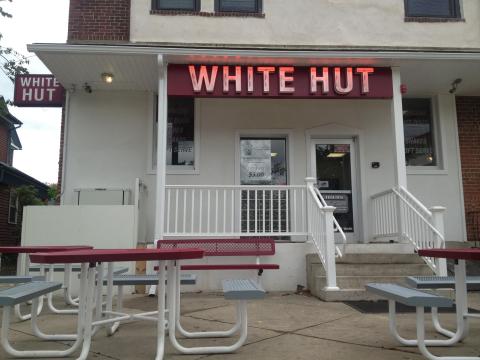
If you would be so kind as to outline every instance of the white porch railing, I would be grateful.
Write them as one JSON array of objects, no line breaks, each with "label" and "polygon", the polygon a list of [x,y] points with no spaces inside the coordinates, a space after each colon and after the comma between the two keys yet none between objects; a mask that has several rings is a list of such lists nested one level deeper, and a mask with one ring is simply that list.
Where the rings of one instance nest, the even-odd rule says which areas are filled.
[{"label": "white porch railing", "polygon": [[345,243],[347,238],[333,215],[334,208],[328,206],[318,190],[314,186],[315,179],[307,179],[307,185],[269,186],[203,185],[166,185],[165,222],[165,237],[227,237],[256,236],[299,237],[312,242],[319,256],[327,274],[327,289],[336,289],[335,256],[341,256],[341,250],[335,245],[334,232],[339,232]]},{"label": "white porch railing", "polygon": [[275,186],[198,185],[166,185],[166,201],[165,236],[199,236],[203,237],[232,236],[308,236],[307,229],[306,202],[306,187],[301,185]]},{"label": "white porch railing", "polygon": [[[373,232],[374,238],[380,238],[397,237],[399,240],[406,239],[414,245],[415,250],[426,248],[445,248],[443,213],[446,208],[440,207],[433,207],[428,209],[404,187],[399,187],[388,190],[372,196],[372,204]],[[447,275],[446,260],[423,257],[424,260],[437,275]]]},{"label": "white porch railing", "polygon": [[335,208],[330,206],[326,206],[326,202],[321,195],[316,189],[314,185],[315,179],[307,179],[307,187],[308,229],[309,235],[326,272],[326,286],[325,290],[338,290],[336,279],[336,266],[335,262],[336,252],[340,250],[335,246],[334,232],[334,221],[340,230],[341,230],[333,215]]}]

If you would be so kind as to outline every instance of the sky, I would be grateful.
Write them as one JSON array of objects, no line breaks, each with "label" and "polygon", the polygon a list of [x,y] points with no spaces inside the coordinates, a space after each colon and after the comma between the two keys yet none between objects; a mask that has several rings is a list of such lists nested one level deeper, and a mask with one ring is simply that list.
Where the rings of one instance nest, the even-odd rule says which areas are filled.
[{"label": "sky", "polygon": [[[1,46],[9,47],[29,57],[30,63],[27,68],[31,74],[46,74],[50,72],[34,54],[27,51],[26,45],[32,43],[65,43],[67,36],[68,14],[69,0],[15,0],[11,2],[0,0],[0,5],[4,10],[12,14],[13,18],[6,18],[0,17],[0,32],[3,36]],[[18,131],[23,149],[15,152],[13,163],[14,167],[45,183],[57,183],[60,136],[61,108],[20,108],[12,106],[8,110],[24,124]],[[12,82],[1,72],[0,77],[0,95],[12,100],[14,87]]]}]

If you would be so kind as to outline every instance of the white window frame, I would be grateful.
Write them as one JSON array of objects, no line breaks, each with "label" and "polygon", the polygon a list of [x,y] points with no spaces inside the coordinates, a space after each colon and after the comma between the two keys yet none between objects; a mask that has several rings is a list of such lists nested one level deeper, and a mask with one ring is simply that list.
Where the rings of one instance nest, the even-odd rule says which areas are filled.
[{"label": "white window frame", "polygon": [[424,96],[420,95],[413,96],[406,96],[405,99],[429,99],[431,103],[432,129],[433,135],[432,137],[436,159],[436,165],[432,166],[422,166],[406,165],[407,175],[446,175],[448,174],[446,166],[446,155],[444,152],[444,148],[443,144],[445,144],[444,133],[442,129],[439,113],[439,102],[437,96],[427,95]]},{"label": "white window frame", "polygon": [[[18,222],[19,203],[19,199],[18,194],[15,188],[10,188],[9,197],[9,203],[8,218],[7,220],[9,224],[17,224]],[[11,216],[11,212],[12,208],[15,208],[16,210],[15,214],[15,218],[14,222],[10,221]],[[15,202],[14,206],[12,206],[12,194],[15,194]]]},{"label": "white window frame", "polygon": [[[194,99],[195,104],[194,117],[194,166],[174,165],[167,165],[167,175],[200,175],[200,125],[201,121],[200,118],[202,102],[197,98]],[[149,110],[150,126],[148,126],[148,142],[147,149],[148,147],[147,160],[147,174],[154,175],[157,173],[156,168],[156,153],[157,149],[154,143],[157,139],[156,108],[155,110],[156,103],[155,99],[157,94],[152,93],[148,102]]]},{"label": "white window frame", "polygon": [[293,158],[294,160],[293,148],[294,150],[293,141],[293,131],[290,129],[244,129],[242,130],[238,129],[235,134],[235,185],[241,185],[240,172],[240,159],[241,155],[240,148],[240,141],[242,137],[255,138],[286,138],[286,144],[287,174],[287,185],[294,184],[294,165]]}]

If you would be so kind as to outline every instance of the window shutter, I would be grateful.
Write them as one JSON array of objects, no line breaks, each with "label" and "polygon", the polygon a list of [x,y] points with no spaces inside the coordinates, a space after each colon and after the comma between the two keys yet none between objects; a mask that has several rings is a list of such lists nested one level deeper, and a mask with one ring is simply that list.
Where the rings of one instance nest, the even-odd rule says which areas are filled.
[{"label": "window shutter", "polygon": [[458,0],[406,0],[406,7],[407,16],[432,17],[454,17],[458,16]]},{"label": "window shutter", "polygon": [[197,10],[196,7],[196,0],[157,0],[157,9],[168,10],[188,10],[193,11]]},{"label": "window shutter", "polygon": [[260,12],[259,5],[259,0],[219,0],[219,5],[220,3],[219,9],[220,11],[231,12]]}]

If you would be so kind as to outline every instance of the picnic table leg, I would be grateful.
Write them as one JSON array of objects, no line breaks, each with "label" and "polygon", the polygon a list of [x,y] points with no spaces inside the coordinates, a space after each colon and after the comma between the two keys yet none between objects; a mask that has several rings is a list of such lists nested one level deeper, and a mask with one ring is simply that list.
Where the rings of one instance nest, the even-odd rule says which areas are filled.
[{"label": "picnic table leg", "polygon": [[[59,309],[54,306],[53,301],[53,292],[46,295],[47,299],[47,305],[48,307],[53,313],[58,314],[77,314],[79,310],[75,309]],[[49,269],[47,277],[48,281],[54,281],[54,267],[52,263],[48,268]],[[64,277],[64,285],[65,283],[65,275]]]},{"label": "picnic table leg", "polygon": [[[17,261],[17,275],[28,275],[29,273],[30,262],[29,258],[27,254],[18,254]],[[16,317],[21,321],[25,321],[31,319],[31,314],[29,313],[22,315],[21,310],[20,304],[14,305],[14,312]],[[40,299],[37,310],[37,314],[41,313],[43,306],[43,296],[41,296]],[[22,259],[25,258],[25,263],[22,269]],[[45,272],[43,270],[42,274],[45,276]],[[44,270],[44,266],[40,268]]]},{"label": "picnic table leg", "polygon": [[416,307],[416,323],[417,331],[418,347],[421,353],[425,357],[430,360],[480,360],[480,357],[451,356],[435,356],[428,350],[426,346],[428,345],[427,340],[425,340],[425,326],[424,307]]},{"label": "picnic table leg", "polygon": [[466,316],[468,313],[468,301],[466,281],[466,264],[465,260],[456,260],[454,265],[455,277],[455,299],[456,309],[457,323],[461,322],[463,327],[464,333],[463,331],[462,339],[466,338],[468,334],[469,330],[468,318]]},{"label": "picnic table leg", "polygon": [[81,353],[77,360],[86,360],[88,356],[91,344],[91,339],[93,332],[92,325],[94,306],[95,292],[96,269],[94,264],[90,264],[87,275],[86,288],[85,295],[83,295],[80,302],[84,304],[83,322],[83,344]]},{"label": "picnic table leg", "polygon": [[[157,347],[156,360],[162,360],[164,356],[165,346],[165,309],[166,311],[165,302],[165,297],[166,293],[165,284],[165,261],[159,261],[158,282],[158,302],[157,335]],[[170,272],[171,264],[167,264],[169,265],[168,271]]]},{"label": "picnic table leg", "polygon": [[64,273],[64,299],[66,304],[69,305],[73,306],[78,307],[78,297],[77,299],[73,299],[71,293],[71,280],[72,268],[72,264],[65,264],[64,267],[65,268]]},{"label": "picnic table leg", "polygon": [[[113,308],[113,276],[114,264],[113,262],[109,262],[107,268],[107,278],[108,280],[107,285],[107,289],[106,308],[107,318],[110,318],[110,313],[112,312]],[[107,325],[107,335],[112,336],[120,324],[117,322],[115,323],[110,324],[112,325]],[[119,311],[118,308],[117,311]]]},{"label": "picnic table leg", "polygon": [[[408,346],[419,346],[419,338],[415,339],[405,339],[398,333],[396,321],[396,317],[395,300],[389,300],[389,328],[392,335],[397,341],[403,345]],[[454,336],[448,339],[442,340],[425,340],[424,338],[424,343],[429,346],[450,346],[459,342],[462,338],[463,332],[463,328],[460,323],[457,331]]]},{"label": "picnic table leg", "polygon": [[441,334],[447,337],[451,337],[455,336],[455,333],[449,330],[442,327],[439,320],[438,308],[432,306],[431,310],[431,314],[432,322],[436,331]]},{"label": "picnic table leg", "polygon": [[[10,315],[11,307],[9,306],[3,307],[2,327],[0,335],[0,340],[3,347],[8,354],[17,357],[39,357],[43,358],[46,357],[50,358],[55,357],[60,357],[64,358],[69,356],[79,348],[82,342],[84,306],[84,300],[85,296],[84,293],[86,282],[86,274],[87,264],[84,264],[82,274],[80,287],[81,291],[80,293],[83,298],[80,303],[82,305],[79,309],[79,316],[77,324],[77,334],[75,343],[69,348],[65,350],[31,350],[23,351],[14,349],[10,344],[8,340],[8,332],[10,321]],[[32,310],[38,307],[39,298],[33,300]],[[32,311],[31,318],[32,316],[32,324],[36,324],[36,312]]]},{"label": "picnic table leg", "polygon": [[176,265],[175,273],[176,271],[176,290],[175,288],[176,302],[175,304],[176,308],[176,326],[178,330],[181,335],[187,338],[214,338],[229,337],[233,335],[239,331],[241,327],[241,316],[239,307],[236,307],[236,322],[234,326],[230,329],[225,331],[219,331],[197,332],[190,332],[184,329],[180,322],[181,318],[180,309],[180,271],[180,267]]},{"label": "picnic table leg", "polygon": [[168,311],[169,321],[169,335],[170,341],[176,350],[184,354],[211,354],[230,353],[235,351],[243,345],[247,337],[247,305],[245,300],[239,300],[236,305],[239,309],[241,325],[240,330],[240,337],[235,343],[229,346],[192,347],[188,348],[181,345],[176,338],[176,320],[177,314],[176,307],[177,303],[176,299],[177,295],[177,283],[176,276],[177,272],[175,267],[180,267],[179,263],[174,264],[174,261],[168,261],[168,274],[167,285],[168,287],[167,296],[169,296],[169,307]]}]

